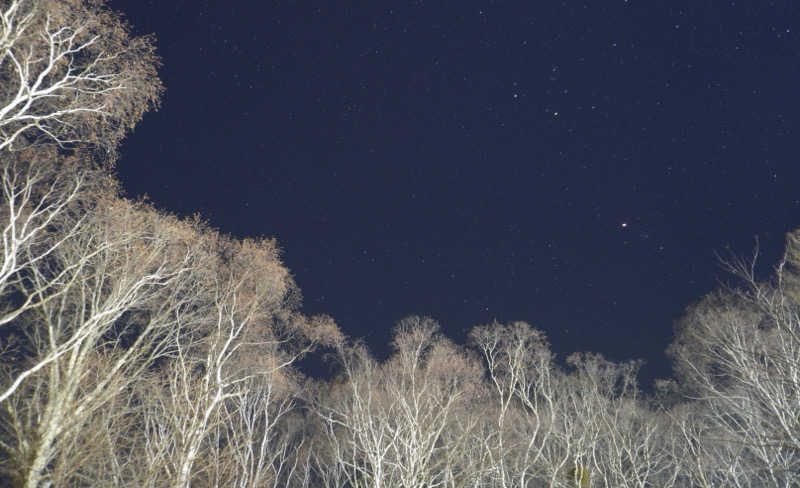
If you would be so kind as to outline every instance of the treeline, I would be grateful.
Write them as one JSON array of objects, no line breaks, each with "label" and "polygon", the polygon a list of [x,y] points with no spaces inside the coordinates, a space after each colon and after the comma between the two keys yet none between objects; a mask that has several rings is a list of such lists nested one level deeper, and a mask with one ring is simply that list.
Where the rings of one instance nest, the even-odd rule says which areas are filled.
[{"label": "treeline", "polygon": [[[742,286],[718,290],[689,309],[668,351],[675,363],[675,379],[659,381],[654,393],[644,395],[637,384],[638,362],[616,363],[587,352],[556,361],[543,332],[521,322],[474,327],[468,345],[453,344],[430,318],[408,317],[395,327],[390,358],[378,362],[360,341],[344,337],[330,317],[308,317],[299,312],[300,295],[273,239],[236,239],[221,234],[199,219],[179,219],[142,202],[123,198],[113,172],[117,144],[148,109],[157,107],[161,91],[153,38],[132,36],[129,26],[99,0],[0,0],[0,143],[2,254],[0,265],[0,485],[15,487],[271,487],[338,488],[729,487],[800,486],[800,233],[789,234],[785,256],[768,282],[756,280],[753,261],[726,262]],[[330,382],[302,376],[297,360],[320,346],[333,354],[338,370]]]}]

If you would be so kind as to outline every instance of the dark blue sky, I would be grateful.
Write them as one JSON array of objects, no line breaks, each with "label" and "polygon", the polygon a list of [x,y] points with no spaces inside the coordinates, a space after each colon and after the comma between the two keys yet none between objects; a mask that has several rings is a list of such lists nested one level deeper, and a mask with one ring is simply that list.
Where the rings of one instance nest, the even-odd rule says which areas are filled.
[{"label": "dark blue sky", "polygon": [[615,359],[646,358],[648,377],[670,373],[662,351],[671,339],[673,323],[687,305],[713,288],[722,276],[713,252],[750,253],[754,235],[761,237],[765,268],[774,264],[786,232],[800,226],[800,168],[797,160],[800,75],[800,12],[791,2],[675,1],[515,2],[181,1],[136,2],[116,0],[109,5],[126,13],[137,32],[157,35],[167,93],[161,111],[147,116],[122,147],[119,173],[130,196],[147,194],[159,207],[182,214],[200,213],[221,230],[239,236],[275,235],[303,293],[306,312],[331,314],[347,334],[366,337],[373,349],[382,354],[394,322],[409,314],[431,315],[458,341],[473,324],[522,319],[548,332],[556,351],[594,350]]}]

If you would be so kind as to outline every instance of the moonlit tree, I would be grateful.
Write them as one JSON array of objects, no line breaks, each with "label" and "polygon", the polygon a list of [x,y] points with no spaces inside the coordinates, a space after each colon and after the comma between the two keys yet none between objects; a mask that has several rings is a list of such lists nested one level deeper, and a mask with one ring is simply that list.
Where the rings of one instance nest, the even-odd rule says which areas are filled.
[{"label": "moonlit tree", "polygon": [[354,486],[376,488],[402,487],[409,488],[464,486],[470,479],[469,467],[458,457],[469,450],[466,445],[471,438],[469,430],[475,423],[459,422],[457,418],[479,391],[480,369],[474,359],[438,334],[438,324],[427,318],[411,317],[399,322],[393,341],[394,353],[383,365],[374,360],[363,346],[340,347],[339,355],[345,375],[319,400],[316,409],[327,441],[324,450],[329,454],[317,467],[319,478],[328,481],[328,486]]},{"label": "moonlit tree", "polygon": [[156,70],[159,64],[151,37],[133,37],[127,24],[116,14],[105,8],[102,1],[80,0],[5,0],[0,3],[0,150],[21,149],[32,145],[55,144],[65,149],[87,144],[113,154],[119,141],[141,118],[144,112],[157,105],[162,89]]},{"label": "moonlit tree", "polygon": [[800,304],[796,301],[798,276],[796,265],[800,251],[797,245],[797,232],[789,235],[785,257],[778,265],[773,280],[763,283],[756,278],[755,260],[731,260],[724,264],[743,281],[743,286],[712,293],[693,307],[678,327],[677,338],[669,349],[676,361],[676,370],[686,395],[698,402],[699,427],[683,428],[685,432],[703,434],[693,436],[692,449],[702,461],[702,475],[710,486],[721,484],[740,486],[796,486],[800,479],[800,334]]}]

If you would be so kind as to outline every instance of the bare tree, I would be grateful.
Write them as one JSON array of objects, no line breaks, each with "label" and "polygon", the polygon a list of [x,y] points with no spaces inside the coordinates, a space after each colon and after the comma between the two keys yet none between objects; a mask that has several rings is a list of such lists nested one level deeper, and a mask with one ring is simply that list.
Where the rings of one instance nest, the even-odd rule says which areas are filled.
[{"label": "bare tree", "polygon": [[483,441],[493,462],[493,474],[499,487],[526,487],[531,479],[541,478],[540,466],[555,425],[557,412],[555,407],[557,382],[553,356],[543,333],[522,321],[506,325],[495,323],[489,326],[480,326],[473,329],[470,334],[471,339],[483,356],[495,391],[496,407],[489,411],[494,414],[494,429]]},{"label": "bare tree", "polygon": [[706,413],[705,408],[701,402],[689,400],[672,406],[666,413],[669,427],[662,439],[668,449],[672,465],[677,472],[677,486],[695,486],[703,488],[709,488],[713,486],[747,486],[742,484],[746,477],[743,472],[746,464],[741,456],[742,446],[733,439],[727,438]]},{"label": "bare tree", "polygon": [[[678,484],[678,467],[673,463],[672,452],[668,449],[663,440],[670,426],[664,422],[660,411],[649,406],[640,395],[637,384],[637,373],[641,363],[636,361],[617,363],[609,361],[597,354],[582,353],[569,356],[566,361],[573,369],[560,385],[562,424],[554,436],[565,446],[574,446],[568,471],[572,484],[590,484],[594,486],[642,488],[653,486],[670,487]],[[566,422],[574,424],[578,429],[567,427]]]},{"label": "bare tree", "polygon": [[685,395],[698,401],[702,407],[698,421],[702,427],[694,427],[691,431],[704,433],[692,441],[692,449],[715,462],[703,470],[710,486],[720,481],[735,486],[796,486],[800,481],[800,384],[800,306],[796,300],[796,266],[798,252],[796,234],[791,234],[787,240],[787,257],[778,265],[773,281],[765,283],[756,279],[755,260],[733,260],[725,262],[729,269],[743,280],[744,286],[715,292],[690,309],[678,328],[676,340],[670,348]]},{"label": "bare tree", "polygon": [[106,9],[101,0],[5,0],[0,3],[0,150],[52,143],[68,149],[85,143],[113,153],[121,138],[140,120],[144,112],[157,105],[162,89],[156,70],[159,64],[152,37],[134,37],[121,17]]},{"label": "bare tree", "polygon": [[254,378],[242,384],[240,393],[224,404],[220,410],[221,420],[219,429],[224,442],[211,443],[219,452],[211,464],[217,467],[226,467],[230,474],[228,480],[221,481],[216,476],[214,486],[230,486],[244,488],[261,486],[275,488],[289,486],[292,481],[304,475],[304,465],[300,451],[305,440],[296,438],[299,420],[295,418],[296,406],[295,396],[297,384],[286,369],[269,372],[263,376]]},{"label": "bare tree", "polygon": [[296,440],[292,427],[297,359],[320,343],[341,342],[336,325],[327,317],[306,318],[295,312],[299,295],[271,240],[236,240],[221,236],[198,221],[180,221],[140,204],[118,199],[116,183],[106,168],[92,165],[93,149],[102,149],[103,163],[113,163],[116,145],[150,107],[156,107],[162,88],[156,73],[158,62],[151,37],[133,37],[127,24],[98,0],[0,0],[0,164],[2,187],[3,256],[0,265],[0,326],[4,326],[0,386],[0,470],[17,486],[184,486],[195,485],[282,486],[292,480],[308,480],[310,464],[299,455],[304,442]]},{"label": "bare tree", "polygon": [[469,336],[484,357],[489,375],[494,387],[495,408],[485,411],[493,417],[494,426],[482,442],[493,465],[491,486],[523,488],[533,486],[584,488],[591,486],[622,487],[674,486],[678,477],[670,450],[665,447],[662,439],[670,428],[658,411],[651,408],[639,397],[636,377],[639,362],[613,363],[596,354],[580,353],[567,357],[569,372],[557,364],[543,333],[522,322],[475,327]]},{"label": "bare tree", "polygon": [[[490,486],[522,488],[537,486],[584,488],[599,478],[597,466],[593,465],[594,455],[600,446],[601,426],[594,417],[604,405],[605,397],[598,391],[593,394],[585,390],[586,385],[576,375],[568,376],[557,364],[543,333],[523,322],[516,322],[508,325],[496,324],[474,328],[470,335],[473,342],[483,354],[490,378],[494,386],[496,407],[488,412],[493,414],[494,427],[483,443],[491,461],[493,478]],[[581,369],[581,356],[573,356],[576,369]]]},{"label": "bare tree", "polygon": [[[132,455],[143,440],[138,398],[126,392],[119,394],[110,394],[101,408],[95,409],[87,414],[67,419],[81,422],[80,428],[65,428],[55,442],[53,455],[42,478],[42,485],[63,486],[131,487],[140,485],[131,482],[142,468],[139,459]],[[27,381],[24,388],[26,395],[14,395],[4,407],[5,412],[17,422],[14,434],[17,439],[32,441],[31,433],[36,431],[36,418],[29,414],[33,411],[42,412],[47,401],[47,381]],[[90,391],[93,383],[98,380],[94,375],[102,376],[110,366],[101,355],[95,355],[91,362],[89,378],[81,383],[78,398],[83,391]],[[25,486],[24,471],[17,466],[18,477],[9,484],[14,487]]]},{"label": "bare tree", "polygon": [[[89,257],[69,263],[59,257],[60,248],[73,244],[89,226],[86,210],[96,206],[101,195],[114,195],[117,184],[104,169],[91,167],[78,157],[60,157],[51,150],[36,148],[12,153],[4,152],[1,173],[3,196],[0,209],[0,219],[3,223],[3,253],[0,268],[0,328],[5,328],[6,345],[1,353],[9,360],[20,355],[13,340],[26,333],[17,318],[68,291]],[[24,371],[19,371],[13,382],[3,384],[0,390],[0,403],[6,400],[29,375],[33,374],[66,351],[68,343],[61,347],[51,348],[47,355]],[[46,273],[39,270],[49,269]]]},{"label": "bare tree", "polygon": [[203,267],[193,224],[162,216],[142,205],[121,200],[111,195],[100,199],[96,208],[88,215],[80,233],[61,243],[47,258],[33,267],[20,285],[22,296],[44,294],[55,279],[66,284],[57,294],[37,298],[37,307],[17,318],[26,356],[20,364],[10,368],[3,385],[18,384],[21,375],[30,375],[25,385],[14,390],[6,406],[7,416],[2,420],[15,435],[2,444],[11,461],[14,476],[21,480],[21,486],[36,487],[54,482],[48,467],[63,461],[58,460],[69,451],[62,448],[85,427],[94,414],[119,395],[128,391],[132,383],[156,361],[174,349],[176,318],[192,312],[191,300],[201,285],[194,278],[191,271]]},{"label": "bare tree", "polygon": [[471,424],[458,424],[453,417],[468,403],[470,392],[477,391],[481,380],[480,368],[474,360],[438,334],[438,324],[427,318],[411,317],[401,321],[396,330],[393,342],[395,353],[385,364],[378,364],[361,345],[339,350],[345,377],[317,405],[317,412],[324,426],[335,467],[318,467],[326,471],[320,478],[345,484],[339,486],[399,487],[408,488],[459,486],[465,481],[465,463],[458,459],[468,440],[470,432],[458,431]]},{"label": "bare tree", "polygon": [[[116,146],[123,135],[137,123],[146,110],[157,105],[162,88],[156,72],[158,62],[151,37],[131,37],[128,25],[98,0],[0,0],[0,174],[3,196],[0,205],[3,245],[0,266],[0,326],[21,328],[20,316],[67,292],[89,257],[68,264],[56,256],[58,249],[85,232],[87,213],[96,205],[96,193],[115,194],[117,184],[106,170],[93,164],[85,147],[105,149],[106,163],[112,162]],[[17,390],[24,380],[66,352],[71,344],[66,341],[23,370],[16,370],[13,381],[2,383],[0,404]],[[20,356],[21,348],[12,340],[19,335],[5,330],[2,352],[6,359]],[[69,148],[72,155],[67,157],[64,148]]]},{"label": "bare tree", "polygon": [[[182,487],[208,480],[209,468],[200,461],[219,455],[214,450],[208,451],[208,439],[222,428],[237,430],[239,421],[257,421],[252,416],[285,414],[286,405],[277,410],[272,398],[257,397],[264,393],[243,388],[260,378],[267,383],[268,391],[285,391],[292,364],[322,341],[337,341],[338,330],[331,320],[325,317],[307,319],[293,312],[295,287],[286,268],[280,263],[275,241],[237,241],[214,234],[206,234],[203,241],[214,260],[205,270],[202,286],[205,290],[195,296],[194,303],[201,311],[197,320],[177,320],[177,341],[171,358],[161,369],[159,390],[148,396],[148,445],[145,450],[156,484]],[[248,458],[237,452],[237,479],[246,486],[258,486],[268,471],[275,467],[271,452],[260,450]],[[227,433],[228,442],[243,443],[252,435],[261,435],[261,442],[268,442],[276,433],[274,423],[262,424],[261,431]],[[237,404],[250,410],[235,412],[225,409]],[[257,399],[262,402],[254,406],[248,403]],[[251,409],[265,407],[265,411]]]}]

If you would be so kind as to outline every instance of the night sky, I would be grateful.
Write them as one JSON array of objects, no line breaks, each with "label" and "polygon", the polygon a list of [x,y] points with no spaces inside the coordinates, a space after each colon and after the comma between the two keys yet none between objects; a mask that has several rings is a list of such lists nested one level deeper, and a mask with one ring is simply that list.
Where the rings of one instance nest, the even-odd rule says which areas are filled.
[{"label": "night sky", "polygon": [[109,6],[125,13],[138,34],[155,33],[164,65],[160,75],[168,88],[160,112],[149,114],[122,146],[118,170],[128,196],[148,195],[158,207],[184,216],[198,212],[220,230],[238,237],[275,236],[304,295],[304,312],[331,314],[346,334],[365,338],[378,356],[385,354],[392,325],[407,314],[430,315],[457,341],[463,341],[469,327],[493,321],[523,320],[546,331],[557,353],[591,349],[613,359],[646,358],[645,379],[671,374],[664,350],[685,307],[725,280],[714,253],[749,254],[759,235],[765,271],[775,264],[786,232],[800,226],[800,166],[797,161],[800,76],[800,13],[796,2],[605,0],[592,2],[410,1],[403,2],[116,0]]}]

